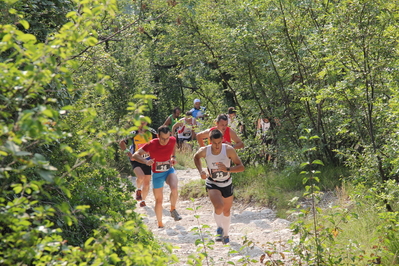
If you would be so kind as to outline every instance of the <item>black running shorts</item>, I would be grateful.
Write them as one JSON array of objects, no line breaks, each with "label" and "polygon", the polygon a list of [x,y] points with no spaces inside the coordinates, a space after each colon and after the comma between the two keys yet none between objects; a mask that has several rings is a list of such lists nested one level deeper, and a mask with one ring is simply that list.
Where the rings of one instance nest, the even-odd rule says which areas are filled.
[{"label": "black running shorts", "polygon": [[130,161],[130,162],[132,166],[133,170],[137,167],[140,167],[145,175],[151,175],[151,166],[146,165],[138,162],[136,161]]},{"label": "black running shorts", "polygon": [[233,195],[233,185],[231,184],[225,187],[220,187],[214,184],[210,184],[206,183],[206,190],[208,191],[210,189],[215,189],[219,190],[224,198],[227,198]]},{"label": "black running shorts", "polygon": [[189,138],[179,138],[177,139],[177,143],[181,145],[184,141],[191,141],[192,140],[192,136]]}]

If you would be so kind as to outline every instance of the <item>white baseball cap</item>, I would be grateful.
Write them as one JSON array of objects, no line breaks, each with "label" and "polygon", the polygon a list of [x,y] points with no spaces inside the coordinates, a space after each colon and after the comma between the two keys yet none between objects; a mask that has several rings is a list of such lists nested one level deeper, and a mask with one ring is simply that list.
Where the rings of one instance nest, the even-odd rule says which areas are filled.
[{"label": "white baseball cap", "polygon": [[198,102],[201,102],[200,99],[195,99],[194,102],[194,104]]}]

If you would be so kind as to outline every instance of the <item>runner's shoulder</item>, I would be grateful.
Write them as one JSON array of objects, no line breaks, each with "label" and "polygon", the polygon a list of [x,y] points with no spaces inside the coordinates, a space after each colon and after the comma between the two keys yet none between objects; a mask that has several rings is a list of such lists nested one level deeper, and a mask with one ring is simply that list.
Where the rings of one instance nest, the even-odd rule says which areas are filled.
[{"label": "runner's shoulder", "polygon": [[210,128],[203,130],[197,134],[204,134],[209,133],[212,129],[213,128]]},{"label": "runner's shoulder", "polygon": [[152,134],[157,135],[157,131],[154,129],[150,127],[149,126],[148,131],[150,131]]},{"label": "runner's shoulder", "polygon": [[207,146],[202,146],[204,147],[200,147],[197,151],[196,154],[202,154],[203,153],[204,158],[206,154],[206,150]]},{"label": "runner's shoulder", "polygon": [[222,144],[225,145],[226,145],[226,152],[232,153],[236,153],[236,152],[235,148],[230,145],[226,144]]}]

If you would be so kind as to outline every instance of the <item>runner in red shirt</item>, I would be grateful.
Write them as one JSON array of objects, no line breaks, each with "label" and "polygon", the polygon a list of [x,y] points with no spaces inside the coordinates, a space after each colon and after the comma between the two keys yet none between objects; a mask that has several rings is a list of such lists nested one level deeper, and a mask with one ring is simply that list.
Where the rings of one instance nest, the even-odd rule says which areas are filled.
[{"label": "runner in red shirt", "polygon": [[[231,146],[235,149],[237,149],[244,148],[244,144],[237,134],[234,130],[227,126],[228,124],[228,119],[227,115],[223,114],[222,114],[217,117],[216,124],[216,126],[198,133],[197,136],[197,140],[200,147],[205,147],[204,140],[205,139],[209,138],[209,134],[212,130],[217,129],[223,134],[223,143],[227,144]],[[231,143],[234,142],[234,145]]]},{"label": "runner in red shirt", "polygon": [[[155,199],[155,211],[159,229],[164,227],[162,220],[163,187],[165,182],[168,184],[171,190],[170,197],[171,207],[170,212],[175,221],[178,221],[182,219],[175,208],[178,198],[178,180],[173,166],[176,162],[175,158],[176,138],[171,135],[170,130],[168,126],[164,125],[158,128],[158,138],[153,139],[138,150],[133,154],[133,158],[138,161],[152,166],[152,173],[153,191]],[[150,158],[147,160],[141,156],[146,153],[150,153]]]}]

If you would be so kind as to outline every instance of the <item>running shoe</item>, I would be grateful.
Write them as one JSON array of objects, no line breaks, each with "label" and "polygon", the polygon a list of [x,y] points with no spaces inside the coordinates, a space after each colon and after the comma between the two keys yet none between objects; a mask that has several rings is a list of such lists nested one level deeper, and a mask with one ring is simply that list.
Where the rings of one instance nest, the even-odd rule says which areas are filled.
[{"label": "running shoe", "polygon": [[176,209],[172,211],[171,212],[171,216],[175,219],[173,220],[178,221],[182,219],[182,218],[178,213]]},{"label": "running shoe", "polygon": [[223,245],[224,244],[228,244],[230,242],[229,237],[230,236],[224,236],[222,240]]},{"label": "running shoe", "polygon": [[141,190],[136,190],[136,200],[138,201],[142,200]]},{"label": "running shoe", "polygon": [[223,240],[223,228],[219,227],[218,227],[216,231],[216,236],[215,241],[218,242],[222,242]]},{"label": "running shoe", "polygon": [[146,205],[145,201],[141,201],[140,203],[140,207],[145,207]]}]

